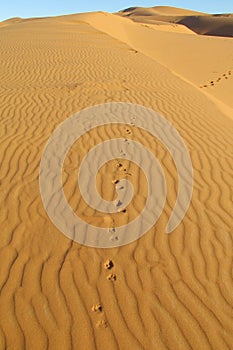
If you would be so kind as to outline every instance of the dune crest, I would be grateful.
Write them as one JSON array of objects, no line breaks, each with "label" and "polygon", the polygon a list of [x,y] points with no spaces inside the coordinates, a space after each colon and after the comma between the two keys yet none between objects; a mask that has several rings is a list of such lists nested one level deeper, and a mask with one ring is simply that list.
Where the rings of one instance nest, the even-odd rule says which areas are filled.
[{"label": "dune crest", "polygon": [[199,34],[217,36],[229,37],[233,37],[233,19],[232,14],[213,14],[213,15],[200,12],[192,11],[173,7],[160,6],[156,7],[145,8],[141,7],[129,8],[118,12],[117,14],[121,16],[129,18],[136,22],[153,24],[153,23],[163,22],[181,24],[185,25],[186,27]]},{"label": "dune crest", "polygon": [[206,95],[210,96],[211,100],[221,108],[228,116],[232,118],[233,112],[232,113],[233,103],[231,93],[233,86],[233,80],[232,75],[233,69],[231,56],[232,48],[232,40],[215,37],[211,37],[192,35],[188,35],[185,31],[172,27],[175,24],[169,24],[169,29],[163,25],[158,26],[141,23],[136,23],[127,18],[123,18],[111,14],[103,13],[90,13],[77,15],[77,18],[85,21],[99,30],[129,45],[132,49],[148,56],[153,59],[158,63],[166,67],[176,75],[192,84]]}]

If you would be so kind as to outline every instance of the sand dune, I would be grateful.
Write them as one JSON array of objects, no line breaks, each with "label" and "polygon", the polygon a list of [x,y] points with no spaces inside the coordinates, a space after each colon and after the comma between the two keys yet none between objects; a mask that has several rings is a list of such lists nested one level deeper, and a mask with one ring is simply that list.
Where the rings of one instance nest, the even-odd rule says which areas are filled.
[{"label": "sand dune", "polygon": [[232,40],[223,38],[192,35],[182,30],[178,30],[172,24],[168,27],[164,25],[159,26],[153,25],[135,23],[126,18],[119,18],[113,15],[101,13],[94,13],[92,14],[83,14],[78,17],[84,21],[86,21],[97,29],[102,31],[121,41],[125,42],[135,50],[140,52],[155,60],[176,74],[182,79],[186,80],[205,93],[217,103],[228,115],[232,117],[232,109],[233,105],[231,93],[233,86],[232,74],[233,70],[232,59]]},{"label": "sand dune", "polygon": [[[0,183],[1,187],[0,298],[0,349],[75,349],[86,350],[99,349],[144,350],[161,349],[203,349],[230,350],[233,342],[232,309],[232,250],[233,246],[231,189],[232,183],[232,138],[233,124],[231,116],[232,62],[232,39],[202,36],[177,31],[173,25],[164,29],[133,22],[128,18],[105,13],[86,14],[37,19],[7,21],[0,28],[1,52],[0,79],[0,113],[1,119],[0,140],[1,164]],[[179,131],[187,146],[192,160],[194,173],[194,188],[190,207],[183,221],[171,235],[165,234],[165,227],[176,201],[177,175],[173,161],[167,149],[151,135],[132,125],[101,128],[96,128],[75,143],[67,156],[63,171],[64,191],[72,207],[87,220],[100,226],[108,225],[112,217],[93,211],[82,202],[76,186],[76,172],[84,155],[95,145],[112,137],[119,136],[138,141],[153,151],[160,162],[166,176],[168,191],[165,209],[154,227],[140,239],[126,246],[110,249],[96,249],[80,245],[65,237],[50,221],[43,206],[39,189],[39,166],[44,147],[54,129],[75,112],[94,105],[114,101],[137,103],[158,111]],[[115,214],[119,223],[129,220],[142,210],[146,194],[144,175],[133,164],[126,162],[122,165],[131,175],[137,198],[125,213]],[[100,169],[97,180],[97,190],[107,201],[115,197],[113,180],[122,175],[114,160]]]},{"label": "sand dune", "polygon": [[128,16],[128,15],[133,16],[144,16],[148,15],[149,16],[153,15],[172,16],[188,16],[201,15],[208,16],[207,14],[200,12],[185,9],[167,6],[156,6],[148,8],[142,7],[131,7],[118,12]]},{"label": "sand dune", "polygon": [[158,23],[158,21],[171,23],[182,24],[184,25],[193,31],[199,34],[211,35],[215,36],[232,37],[233,35],[233,19],[231,14],[223,14],[211,15],[199,12],[187,10],[171,7],[161,6],[149,8],[135,7],[126,9],[119,12],[118,14],[122,16],[126,16],[136,22],[145,23]]}]

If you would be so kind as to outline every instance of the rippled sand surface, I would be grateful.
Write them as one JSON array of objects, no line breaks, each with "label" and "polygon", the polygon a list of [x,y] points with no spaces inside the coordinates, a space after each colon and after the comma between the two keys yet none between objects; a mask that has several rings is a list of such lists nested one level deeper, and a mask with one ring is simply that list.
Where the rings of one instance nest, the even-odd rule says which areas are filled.
[{"label": "rippled sand surface", "polygon": [[[232,134],[233,130],[232,111],[232,39],[198,35],[183,26],[171,24],[160,25],[135,22],[122,16],[105,13],[85,14],[26,20],[14,19],[0,23],[0,112],[1,206],[0,217],[1,229],[0,254],[0,349],[111,350],[142,350],[231,349],[233,341],[232,251],[233,245],[231,189],[232,185]],[[114,180],[128,177],[134,186],[135,197],[125,212],[116,213],[113,217],[89,208],[81,197],[77,185],[77,171],[81,161],[91,148],[105,140],[116,137],[137,141],[152,151],[161,164],[167,181],[167,196],[164,209],[159,219],[146,235],[127,246],[109,249],[97,249],[78,244],[65,236],[51,222],[43,206],[39,188],[39,166],[44,147],[55,128],[74,113],[97,104],[117,101],[135,103],[153,109],[165,117],[180,133],[189,151],[193,166],[194,176],[193,194],[189,209],[181,224],[169,236],[164,232],[177,198],[178,177],[172,157],[165,147],[153,135],[134,126],[123,125],[99,127],[82,136],[69,151],[63,167],[64,192],[72,208],[86,221],[101,227],[108,227],[114,218],[116,225],[122,225],[140,215],[148,195],[144,171],[122,157],[104,164],[96,178],[97,189],[106,201],[116,197]]]}]

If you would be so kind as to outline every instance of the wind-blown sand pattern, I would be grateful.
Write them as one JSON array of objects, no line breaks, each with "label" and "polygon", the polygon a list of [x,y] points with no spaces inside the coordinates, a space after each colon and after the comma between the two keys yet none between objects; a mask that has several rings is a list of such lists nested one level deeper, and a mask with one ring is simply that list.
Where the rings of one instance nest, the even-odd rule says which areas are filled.
[{"label": "wind-blown sand pattern", "polygon": [[[232,275],[233,243],[231,191],[232,185],[232,138],[233,128],[231,99],[233,58],[232,39],[196,35],[168,24],[159,26],[133,22],[128,18],[105,13],[88,14],[24,20],[20,19],[2,22],[0,28],[1,55],[0,76],[1,209],[0,274],[0,349],[71,349],[86,350],[119,349],[123,350],[180,349],[233,349],[233,284]],[[99,216],[82,202],[75,184],[78,165],[88,150],[100,142],[116,135],[139,141],[154,152],[162,167],[166,177],[168,193],[164,211],[153,228],[141,238],[129,245],[112,249],[96,249],[80,245],[65,237],[50,221],[43,206],[39,190],[39,166],[43,150],[51,134],[59,124],[77,111],[97,104],[116,101],[136,103],[153,109],[169,120],[181,135],[190,153],[194,172],[194,186],[192,200],[185,218],[171,235],[165,234],[165,228],[175,203],[177,194],[177,176],[175,167],[169,153],[153,136],[135,127],[113,126],[98,128],[83,136],[71,149],[64,164],[63,178],[65,194],[74,209],[89,221],[103,227],[111,225],[111,215]],[[146,197],[145,176],[133,163],[125,162],[122,166],[132,179],[137,198],[125,212],[116,214],[119,226],[135,217],[142,209]],[[124,161],[120,158],[101,167],[97,180],[97,189],[106,201],[114,199],[114,180],[124,177],[118,166]]]}]

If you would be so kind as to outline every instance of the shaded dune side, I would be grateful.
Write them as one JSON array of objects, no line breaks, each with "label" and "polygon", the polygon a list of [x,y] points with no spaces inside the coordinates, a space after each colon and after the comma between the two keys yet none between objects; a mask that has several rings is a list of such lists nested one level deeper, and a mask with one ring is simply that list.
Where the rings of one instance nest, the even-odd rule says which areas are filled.
[{"label": "shaded dune side", "polygon": [[158,23],[159,21],[164,22],[171,23],[182,24],[186,26],[193,31],[199,34],[206,35],[229,37],[233,37],[233,19],[232,14],[222,14],[214,15],[208,14],[165,6],[166,7],[160,7],[142,8],[144,7],[129,8],[118,12],[119,15],[132,19],[133,21],[145,23]]},{"label": "shaded dune side", "polygon": [[233,17],[223,17],[225,16],[220,17],[212,16],[208,17],[198,16],[189,16],[178,20],[176,23],[182,24],[185,25],[196,33],[204,35],[218,36],[229,37],[233,37]]},{"label": "shaded dune side", "polygon": [[[1,28],[0,35],[4,54],[0,68],[1,152],[1,195],[2,209],[0,213],[1,230],[0,267],[0,344],[2,349],[133,349],[230,349],[233,341],[232,314],[232,251],[233,245],[231,211],[232,123],[202,92],[173,74],[154,60],[134,50],[126,44],[76,19],[64,17],[56,20],[50,19],[35,23],[23,23]],[[53,130],[65,119],[82,108],[109,101],[125,101],[141,104],[159,111],[178,129],[187,145],[193,162],[195,183],[192,202],[186,217],[172,235],[166,235],[163,230],[172,209],[172,200],[168,199],[166,209],[155,227],[141,239],[128,246],[118,249],[104,250],[92,249],[70,241],[55,228],[48,218],[42,205],[38,184],[39,163],[43,149]],[[177,179],[171,167],[171,161],[167,151],[158,147],[158,156],[171,182],[169,190],[173,193]],[[102,263],[109,257],[113,259],[117,276],[117,283],[109,283]],[[104,310],[101,315],[92,313],[91,304],[101,302]],[[101,326],[100,317],[107,321],[107,328]]]}]

